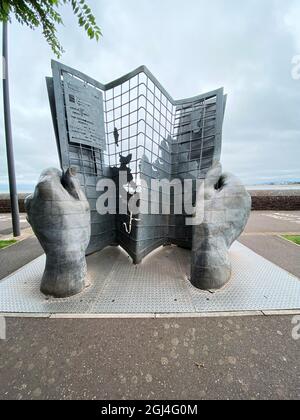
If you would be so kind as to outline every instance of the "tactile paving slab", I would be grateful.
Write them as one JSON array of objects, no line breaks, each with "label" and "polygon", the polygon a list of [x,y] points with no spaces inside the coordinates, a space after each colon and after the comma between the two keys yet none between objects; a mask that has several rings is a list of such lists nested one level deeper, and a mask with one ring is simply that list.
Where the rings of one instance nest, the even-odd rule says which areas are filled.
[{"label": "tactile paving slab", "polygon": [[40,293],[39,287],[45,264],[45,256],[40,257],[0,282],[0,313],[49,314],[108,314],[187,313],[242,311],[300,310],[300,280],[237,242],[230,248],[233,270],[232,278],[228,285],[215,293],[196,290],[189,282],[190,252],[173,246],[160,248],[146,258],[141,265],[135,266],[125,252],[120,247],[112,247],[88,257],[89,276],[90,286],[80,295],[66,299],[48,299]]}]

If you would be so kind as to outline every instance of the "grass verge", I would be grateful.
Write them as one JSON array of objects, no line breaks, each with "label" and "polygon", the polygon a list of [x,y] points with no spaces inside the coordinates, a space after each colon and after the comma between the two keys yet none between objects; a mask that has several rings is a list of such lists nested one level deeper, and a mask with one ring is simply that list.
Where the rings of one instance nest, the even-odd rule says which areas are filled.
[{"label": "grass verge", "polygon": [[14,240],[0,240],[0,250],[1,250],[10,246],[16,243],[18,241]]},{"label": "grass verge", "polygon": [[291,242],[296,243],[294,244],[300,245],[300,236],[296,236],[284,235],[283,237]]}]

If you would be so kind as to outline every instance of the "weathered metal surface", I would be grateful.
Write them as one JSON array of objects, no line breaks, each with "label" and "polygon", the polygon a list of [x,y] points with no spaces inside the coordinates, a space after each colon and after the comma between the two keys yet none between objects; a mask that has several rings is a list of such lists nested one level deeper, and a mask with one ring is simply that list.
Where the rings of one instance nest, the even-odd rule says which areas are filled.
[{"label": "weathered metal surface", "polygon": [[70,143],[75,143],[81,145],[86,145],[97,149],[104,150],[106,149],[106,144],[104,126],[103,95],[99,90],[75,78],[68,74],[64,75],[64,93],[69,133],[69,139]]}]

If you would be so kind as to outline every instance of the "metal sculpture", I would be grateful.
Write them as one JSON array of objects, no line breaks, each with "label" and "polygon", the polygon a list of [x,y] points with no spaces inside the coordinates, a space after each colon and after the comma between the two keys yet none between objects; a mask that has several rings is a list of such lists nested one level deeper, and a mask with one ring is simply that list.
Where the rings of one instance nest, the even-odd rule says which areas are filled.
[{"label": "metal sculpture", "polygon": [[234,175],[222,173],[222,166],[218,163],[208,173],[205,181],[204,212],[204,219],[202,223],[194,228],[192,257],[191,282],[195,287],[205,290],[221,289],[231,278],[231,263],[229,253],[229,249],[236,239],[241,235],[245,228],[249,218],[251,210],[251,197],[239,180]]},{"label": "metal sculpture", "polygon": [[34,193],[26,199],[25,204],[29,222],[33,229],[46,254],[46,265],[41,286],[42,293],[58,298],[70,297],[79,293],[85,288],[87,269],[85,255],[90,239],[90,214],[89,205],[74,173],[69,170],[64,174],[56,169],[49,169],[43,172]]},{"label": "metal sculpture", "polygon": [[[227,249],[243,230],[248,218],[252,202],[244,187],[232,176],[222,175],[220,163],[222,140],[222,128],[226,103],[226,97],[221,89],[189,99],[174,100],[159,83],[146,67],[140,67],[133,72],[111,83],[104,85],[73,69],[52,61],[53,78],[46,78],[61,166],[64,173],[70,168],[75,168],[78,179],[90,205],[91,215],[91,238],[86,254],[101,250],[110,245],[121,245],[138,265],[151,251],[162,245],[173,244],[193,250],[191,282],[198,288],[208,289],[221,287],[229,280],[231,271]],[[173,181],[183,185],[187,179],[193,182],[191,197],[196,209],[199,201],[197,181],[206,180],[203,223],[199,226],[186,225],[187,212],[177,212],[174,205],[176,197],[182,203],[183,198],[176,188],[171,190],[172,203],[169,212],[141,212],[143,201],[149,197],[152,205],[160,207],[164,199],[163,192],[154,191],[152,180]],[[107,212],[101,215],[97,209],[97,202],[104,192],[97,191],[98,182],[105,179],[114,180],[117,187],[115,194],[118,198],[115,213]],[[131,198],[139,203],[137,213],[133,212],[130,207]],[[215,205],[223,214],[223,218],[209,219],[216,212]],[[125,207],[125,213],[119,206]]]}]

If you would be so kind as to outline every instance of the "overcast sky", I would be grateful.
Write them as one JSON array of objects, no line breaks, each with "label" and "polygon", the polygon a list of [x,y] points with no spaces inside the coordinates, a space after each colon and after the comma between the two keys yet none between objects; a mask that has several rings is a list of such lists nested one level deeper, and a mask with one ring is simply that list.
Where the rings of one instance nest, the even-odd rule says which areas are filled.
[{"label": "overcast sky", "polygon": [[[300,53],[300,0],[247,0],[240,2],[228,0],[88,0],[105,35],[99,44],[89,40],[78,26],[69,6],[60,8],[66,26],[59,28],[59,37],[66,51],[61,61],[85,73],[102,82],[109,82],[143,64],[147,66],[174,98],[190,97],[223,86],[229,95],[224,128],[222,161],[224,169],[235,173],[249,184],[277,179],[300,178],[300,81],[292,78],[292,58]],[[17,176],[19,185],[35,183],[42,169],[51,166],[59,166],[44,77],[51,74],[50,60],[54,57],[39,31],[34,32],[14,22],[10,27],[10,57],[12,113]],[[7,183],[3,123],[1,116],[0,126],[0,185]],[[3,110],[1,97],[1,115]]]}]

